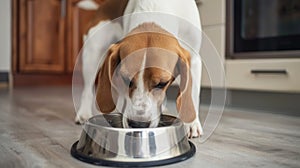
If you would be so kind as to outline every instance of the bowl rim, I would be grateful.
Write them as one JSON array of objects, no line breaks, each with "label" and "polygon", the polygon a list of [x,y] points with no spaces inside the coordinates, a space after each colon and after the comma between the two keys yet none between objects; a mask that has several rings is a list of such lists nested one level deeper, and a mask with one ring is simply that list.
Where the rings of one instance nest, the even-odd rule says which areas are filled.
[{"label": "bowl rim", "polygon": [[173,125],[173,122],[172,125],[158,127],[152,128],[120,128],[109,126],[99,125],[91,122],[89,121],[97,117],[107,115],[115,115],[122,116],[122,113],[110,113],[108,114],[98,114],[94,116],[89,119],[84,123],[84,127],[89,126],[99,128],[104,128],[108,130],[123,132],[131,132],[152,131],[156,130],[159,131],[164,130],[176,127],[180,127],[184,126],[183,121],[177,117],[172,115],[166,114],[161,114],[161,116],[166,116],[174,118],[174,119],[178,121]]}]

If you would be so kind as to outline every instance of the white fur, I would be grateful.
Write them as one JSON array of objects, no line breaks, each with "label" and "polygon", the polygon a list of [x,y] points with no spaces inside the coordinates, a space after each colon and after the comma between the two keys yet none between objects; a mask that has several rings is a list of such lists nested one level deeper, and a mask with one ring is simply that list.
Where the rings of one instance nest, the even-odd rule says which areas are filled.
[{"label": "white fur", "polygon": [[[196,27],[201,30],[199,13],[194,0],[172,0],[172,2],[169,0],[129,0],[128,4],[125,10],[124,15],[142,12],[159,12],[177,16],[177,17],[185,19]],[[154,22],[176,36],[179,33],[186,32],[185,36],[193,36],[189,29],[189,26],[180,24],[175,21],[173,22],[165,22],[163,18],[159,17],[153,17],[149,16],[133,18],[135,17],[126,17],[123,21],[123,30],[119,31],[123,33],[123,36],[129,33],[135,27],[145,22]],[[88,68],[83,68],[84,76],[88,75],[88,77],[84,77],[85,84],[82,99],[82,103],[76,118],[76,121],[83,122],[91,116],[86,114],[90,109],[92,99],[90,99],[92,87],[89,81],[95,78],[88,73],[88,69],[97,69],[97,65],[95,65],[95,58],[89,60],[90,55],[84,54],[83,59],[87,59],[87,61],[83,61],[83,67],[90,67]],[[201,74],[202,65],[201,60],[198,54],[194,54],[190,51],[191,55],[191,59],[192,89],[192,98],[194,105],[195,111],[199,111]],[[187,131],[190,137],[196,137],[203,133],[200,121],[197,112],[195,121],[190,123],[186,123]],[[86,52],[92,53],[97,50],[97,52],[104,53],[104,50],[107,45],[101,45],[103,42],[112,44],[114,35],[106,32],[106,38],[98,39],[100,41],[95,42],[100,49],[94,48]],[[201,38],[198,39],[193,37],[189,37],[189,44],[194,50],[199,51],[201,43]],[[161,112],[162,107],[155,107],[154,104],[155,100],[150,100],[152,103],[151,110],[157,111],[155,113]],[[185,48],[189,50],[185,44],[180,44]],[[87,44],[84,50],[89,50]],[[95,26],[97,27],[102,24],[102,22]],[[87,2],[92,0],[83,0]],[[140,99],[136,99],[135,103]],[[134,115],[132,114],[125,114],[128,115]],[[147,101],[142,99],[141,99],[143,101]]]},{"label": "white fur", "polygon": [[156,105],[158,104],[157,100],[153,98],[149,92],[145,90],[145,82],[143,79],[144,74],[146,65],[147,54],[147,50],[143,57],[143,58],[137,80],[136,85],[137,88],[133,91],[132,98],[126,97],[126,100],[129,105],[127,105],[126,109],[123,115],[124,117],[123,119],[124,127],[129,128],[126,118],[128,118],[132,120],[141,121],[151,121],[150,126],[151,127],[157,127],[158,125],[161,112],[159,107]]},{"label": "white fur", "polygon": [[189,123],[185,123],[185,127],[187,134],[189,138],[197,137],[203,135],[203,131],[200,121],[198,117],[198,114],[196,118],[193,122]]},{"label": "white fur", "polygon": [[[184,19],[198,28],[199,31],[201,31],[201,27],[199,14],[194,0],[172,0],[172,2],[169,0],[130,0],[125,10],[124,15],[125,15],[143,12],[160,12],[176,16]],[[177,37],[179,33],[184,32],[188,32],[183,36],[189,36],[190,29],[188,25],[181,25],[175,20],[171,22],[166,22],[162,15],[155,16],[147,15],[142,16],[134,17],[125,17],[123,24],[124,30],[124,34],[128,33],[137,26],[145,22],[154,22],[159,25],[163,28]],[[199,55],[195,55],[190,50],[191,56],[191,61],[192,87],[192,98],[195,110],[195,111],[199,112],[200,96],[200,92],[202,63]],[[196,116],[197,117],[194,121],[190,123],[186,123],[186,127],[190,130],[189,132],[191,133],[190,137],[197,137],[204,133],[197,113]],[[188,37],[189,41],[189,45],[195,50],[200,52],[201,38],[198,39],[194,37]],[[185,46],[185,43],[180,45]],[[188,50],[190,48],[184,47]],[[165,18],[169,19],[168,17]]]}]

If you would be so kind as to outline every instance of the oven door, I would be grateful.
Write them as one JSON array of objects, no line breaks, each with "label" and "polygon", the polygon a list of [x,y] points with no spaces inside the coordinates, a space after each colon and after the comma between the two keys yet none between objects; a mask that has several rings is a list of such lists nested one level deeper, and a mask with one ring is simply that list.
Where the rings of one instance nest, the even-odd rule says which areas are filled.
[{"label": "oven door", "polygon": [[300,57],[300,0],[227,0],[227,55],[231,58],[264,58],[285,57],[283,58],[292,57]]}]

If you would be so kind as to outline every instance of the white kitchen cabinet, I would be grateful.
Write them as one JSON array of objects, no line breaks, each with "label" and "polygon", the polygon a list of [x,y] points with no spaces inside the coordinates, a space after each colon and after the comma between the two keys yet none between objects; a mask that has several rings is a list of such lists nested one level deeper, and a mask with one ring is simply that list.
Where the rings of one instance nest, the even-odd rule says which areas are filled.
[{"label": "white kitchen cabinet", "polygon": [[[200,15],[203,33],[204,33],[202,40],[201,56],[203,61],[202,82],[202,86],[207,87],[224,87],[224,73],[221,67],[216,68],[213,64],[209,62],[205,62],[205,60],[209,60],[213,57],[219,60],[223,67],[225,60],[225,0],[196,0],[198,7]],[[213,52],[211,52],[212,47],[208,45],[212,45],[216,50]],[[211,72],[211,76],[208,75],[207,71]],[[212,78],[214,78],[214,82],[212,84]]]},{"label": "white kitchen cabinet", "polygon": [[269,91],[296,92],[300,92],[300,59],[260,59],[252,60],[254,59],[249,59],[245,60],[226,60],[226,87],[231,89],[235,89],[258,90]]},{"label": "white kitchen cabinet", "polygon": [[225,24],[225,0],[196,0],[196,2],[197,2],[201,20],[202,24],[202,26],[216,25]]},{"label": "white kitchen cabinet", "polygon": [[[222,76],[219,71],[212,67],[208,67],[211,72],[214,76],[214,78],[219,80],[216,84],[212,84],[207,72],[207,68],[205,62],[203,65],[202,80],[202,86],[207,87],[219,88],[226,87],[229,89],[250,90],[254,90],[278,92],[300,92],[300,58],[279,58],[257,59],[226,59],[225,49],[226,37],[226,10],[226,0],[197,0],[202,25],[202,29],[216,49],[219,54],[220,60],[223,63],[226,76]],[[202,60],[210,56],[209,54],[202,54]],[[220,85],[220,83],[224,83],[226,85]]]},{"label": "white kitchen cabinet", "polygon": [[[225,60],[225,27],[224,25],[218,25],[220,26],[205,27],[203,28],[204,34],[202,48],[200,54],[202,58],[203,65],[202,82],[202,86],[209,87],[213,86],[214,87],[224,87],[224,81],[225,76],[224,67],[220,67],[220,66],[224,66]],[[207,72],[209,70],[211,75],[209,76]],[[213,47],[208,46],[213,44]],[[212,81],[211,77],[215,79]],[[211,50],[213,49],[214,51]]]},{"label": "white kitchen cabinet", "polygon": [[218,26],[204,27],[203,30],[206,36],[214,46],[216,50],[218,53],[218,55],[221,60],[225,60],[225,26],[223,25]]}]

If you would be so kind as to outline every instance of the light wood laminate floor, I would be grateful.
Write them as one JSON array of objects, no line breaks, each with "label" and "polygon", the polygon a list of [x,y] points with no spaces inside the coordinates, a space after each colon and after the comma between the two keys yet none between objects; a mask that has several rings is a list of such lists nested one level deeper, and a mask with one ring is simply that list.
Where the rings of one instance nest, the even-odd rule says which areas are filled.
[{"label": "light wood laminate floor", "polygon": [[[29,167],[98,167],[78,161],[70,156],[70,147],[78,139],[81,132],[81,126],[75,125],[73,120],[75,115],[71,95],[71,89],[66,87],[64,88],[57,87],[55,88],[29,88],[17,89],[10,91],[6,89],[0,89],[0,167]],[[238,168],[245,167],[268,167],[273,168],[280,167],[300,167],[300,119],[297,117],[267,113],[257,112],[246,112],[239,110],[226,110],[223,114],[220,124],[209,140],[202,144],[196,142],[198,140],[193,140],[197,148],[197,152],[194,157],[186,161],[163,167],[187,168],[192,167],[196,168],[207,167],[219,168],[218,167]]]}]

